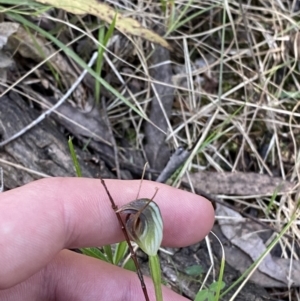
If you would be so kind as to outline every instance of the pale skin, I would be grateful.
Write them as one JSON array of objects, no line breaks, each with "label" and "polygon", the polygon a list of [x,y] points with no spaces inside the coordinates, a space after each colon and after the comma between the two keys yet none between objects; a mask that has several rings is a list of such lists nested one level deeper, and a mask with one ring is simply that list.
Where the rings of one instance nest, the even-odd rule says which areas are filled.
[{"label": "pale skin", "polygon": [[[65,249],[93,246],[101,246],[125,240],[114,212],[99,179],[59,178],[50,178],[33,182],[22,187],[0,194],[0,301],[13,301],[17,300],[28,301],[41,300],[74,301],[84,300],[95,301],[140,301],[144,299],[140,284],[136,274],[98,260]],[[139,197],[151,198],[155,192],[156,186],[158,190],[154,200],[160,207],[164,224],[163,246],[176,247],[187,246],[202,240],[208,233],[213,226],[214,216],[213,208],[209,201],[199,196],[158,183],[147,181],[143,181]],[[116,204],[120,207],[136,198],[140,181],[104,180]],[[188,300],[163,286],[164,301],[182,301]],[[151,279],[145,278],[150,300],[155,300]]]}]

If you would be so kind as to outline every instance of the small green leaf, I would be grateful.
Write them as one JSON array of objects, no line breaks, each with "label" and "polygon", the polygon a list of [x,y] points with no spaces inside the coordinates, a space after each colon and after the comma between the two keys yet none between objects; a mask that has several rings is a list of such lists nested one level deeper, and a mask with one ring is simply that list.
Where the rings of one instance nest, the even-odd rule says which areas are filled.
[{"label": "small green leaf", "polygon": [[82,253],[88,256],[103,260],[103,261],[108,262],[107,257],[97,248],[92,247],[90,248],[83,248],[81,249]]},{"label": "small green leaf", "polygon": [[208,301],[214,301],[215,299],[215,294],[211,293],[208,295]]},{"label": "small green leaf", "polygon": [[185,273],[190,276],[194,276],[195,277],[200,275],[203,274],[204,270],[202,266],[198,265],[192,265],[192,266],[185,268]]},{"label": "small green leaf", "polygon": [[223,289],[225,287],[225,283],[223,281],[220,283],[217,281],[212,283],[209,285],[209,290],[215,292],[216,292],[219,287],[221,288],[219,289]]},{"label": "small green leaf", "polygon": [[208,290],[209,289],[204,289],[200,291],[199,291],[196,296],[194,301],[207,301],[208,299],[211,294]]},{"label": "small green leaf", "polygon": [[103,250],[108,262],[113,263],[113,257],[112,250],[110,245],[107,245],[103,247]]},{"label": "small green leaf", "polygon": [[136,268],[134,262],[132,258],[130,258],[126,263],[123,268],[130,271],[136,272]]}]

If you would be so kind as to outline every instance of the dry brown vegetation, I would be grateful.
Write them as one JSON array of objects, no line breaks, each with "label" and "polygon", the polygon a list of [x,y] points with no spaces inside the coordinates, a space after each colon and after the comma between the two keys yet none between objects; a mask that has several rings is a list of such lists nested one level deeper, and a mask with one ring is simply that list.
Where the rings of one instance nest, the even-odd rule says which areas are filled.
[{"label": "dry brown vegetation", "polygon": [[[175,168],[163,181],[179,186],[182,180],[189,189],[232,205],[239,215],[223,210],[223,206],[217,205],[217,214],[221,233],[243,254],[228,260],[228,264],[243,272],[247,266],[235,266],[234,260],[248,257],[249,265],[261,255],[246,252],[254,245],[262,245],[261,252],[290,220],[298,205],[299,161],[299,101],[300,93],[299,60],[300,50],[299,20],[300,2],[279,0],[223,1],[162,0],[158,1],[107,1],[109,5],[125,17],[131,17],[166,40],[172,50],[150,42],[138,31],[136,36],[115,30],[109,40],[102,59],[96,63],[101,67],[101,74],[88,70],[88,74],[71,95],[55,112],[20,137],[8,143],[4,142],[60,100],[73,84],[94,53],[100,49],[99,36],[107,25],[91,14],[75,15],[54,7],[43,11],[44,6],[35,2],[14,5],[8,1],[0,6],[2,14],[1,87],[0,113],[1,135],[0,164],[4,167],[5,187],[12,188],[42,176],[73,176],[73,164],[68,152],[67,137],[73,135],[84,176],[97,177],[100,161],[102,177],[139,178],[145,162],[150,162],[147,177],[155,180],[169,160],[172,151],[182,147],[180,154],[173,156]],[[300,234],[296,220],[270,254],[272,263],[257,271],[264,276],[252,279],[256,285],[264,286],[263,291],[250,287],[251,296],[266,296],[275,300],[300,300],[298,289],[300,282],[299,244]],[[248,241],[257,233],[266,234],[247,245],[245,250],[231,238],[247,228]],[[192,298],[196,292],[189,292],[190,279],[180,289]],[[230,233],[225,235],[224,221],[232,221]],[[207,249],[203,247],[200,256],[209,258]],[[240,300],[251,300],[245,294]],[[100,79],[106,81],[96,86]],[[210,274],[210,282],[215,276]]]}]

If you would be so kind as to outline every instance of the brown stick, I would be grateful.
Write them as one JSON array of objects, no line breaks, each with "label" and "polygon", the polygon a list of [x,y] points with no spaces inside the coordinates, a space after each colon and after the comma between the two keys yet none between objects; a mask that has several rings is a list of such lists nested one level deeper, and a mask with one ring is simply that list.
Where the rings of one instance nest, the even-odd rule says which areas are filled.
[{"label": "brown stick", "polygon": [[130,239],[127,232],[123,221],[119,212],[117,212],[118,208],[113,199],[103,179],[100,177],[101,184],[102,184],[108,196],[111,203],[112,208],[114,211],[116,215],[127,243],[130,251],[131,257],[135,265],[137,274],[140,281],[141,285],[145,298],[146,301],[150,301],[147,290],[144,280],[136,255],[130,242]]}]

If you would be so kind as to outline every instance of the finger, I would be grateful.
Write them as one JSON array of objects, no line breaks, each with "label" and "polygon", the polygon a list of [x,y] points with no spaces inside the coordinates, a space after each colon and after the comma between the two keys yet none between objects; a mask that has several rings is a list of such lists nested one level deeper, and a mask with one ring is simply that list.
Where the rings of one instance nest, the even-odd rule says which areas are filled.
[{"label": "finger", "polygon": [[[101,261],[76,254],[68,254],[64,252],[52,269],[53,276],[57,274],[57,269],[60,269],[61,263],[65,264],[63,270],[60,270],[61,277],[55,279],[54,284],[57,290],[56,300],[100,300],[110,300],[139,301],[144,299],[141,285],[135,273],[131,272],[125,270]],[[178,295],[164,286],[163,288],[164,301],[186,301],[186,299]],[[155,300],[155,293],[151,279],[145,276],[145,281],[150,300]],[[71,291],[68,287],[74,288]],[[75,298],[79,295],[79,299]]]},{"label": "finger", "polygon": [[[0,300],[12,301],[19,300],[27,301],[36,300],[79,301],[83,300],[96,301],[104,301],[108,300],[123,301],[136,301],[145,300],[140,283],[135,273],[131,272],[125,270],[102,261],[65,250],[60,252],[50,264],[46,268],[35,275],[28,280],[12,288],[6,290],[0,291]],[[164,301],[188,301],[186,299],[163,286],[163,297]],[[155,293],[151,279],[145,276],[145,282],[150,300],[155,300]]]},{"label": "finger", "polygon": [[[107,196],[99,180],[95,179],[61,178],[52,178],[34,182],[23,187],[6,192],[0,195],[0,245],[1,249],[0,266],[0,288],[9,287],[31,276],[44,266],[63,248],[98,246],[109,244],[122,240],[122,234],[118,223]],[[170,246],[183,246],[194,243],[202,239],[212,227],[213,221],[213,210],[211,204],[203,198],[196,195],[161,184],[148,181],[144,181],[139,196],[151,198],[157,186],[159,190],[155,198],[155,200],[160,207],[164,223],[164,235],[163,244]],[[138,191],[139,181],[128,181],[106,180],[107,185],[115,201],[119,206],[134,200]]]}]

